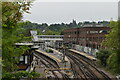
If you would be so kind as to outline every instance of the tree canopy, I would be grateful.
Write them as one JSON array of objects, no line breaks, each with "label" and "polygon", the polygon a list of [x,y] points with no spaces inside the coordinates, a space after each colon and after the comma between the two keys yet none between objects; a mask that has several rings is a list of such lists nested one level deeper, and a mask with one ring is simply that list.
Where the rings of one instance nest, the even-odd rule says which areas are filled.
[{"label": "tree canopy", "polygon": [[120,73],[120,20],[116,21],[111,21],[110,23],[110,27],[111,29],[108,35],[106,35],[106,39],[103,43],[104,46],[106,46],[106,48],[110,50],[112,53],[109,57],[107,61],[108,65],[110,69],[117,73]]},{"label": "tree canopy", "polygon": [[14,71],[17,67],[16,63],[18,62],[19,58],[25,51],[29,49],[27,46],[23,46],[19,48],[15,47],[15,45],[14,44],[21,41],[25,41],[25,39],[26,39],[24,34],[25,30],[20,27],[19,24],[22,18],[24,12],[30,13],[28,11],[31,5],[30,2],[2,2],[2,52],[3,66],[4,64],[3,68],[3,72],[10,72]]}]

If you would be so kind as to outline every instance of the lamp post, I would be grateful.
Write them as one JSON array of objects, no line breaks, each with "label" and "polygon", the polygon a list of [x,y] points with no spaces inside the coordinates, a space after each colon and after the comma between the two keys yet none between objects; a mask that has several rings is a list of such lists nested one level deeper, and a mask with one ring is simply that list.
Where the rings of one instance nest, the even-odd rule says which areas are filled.
[{"label": "lamp post", "polygon": [[67,47],[64,45],[62,45],[63,50],[63,54],[62,58],[63,56],[62,61],[64,63],[64,67],[66,67],[66,63],[65,59],[66,49]]},{"label": "lamp post", "polygon": [[54,45],[54,50],[56,46],[55,42],[57,42],[55,40],[53,41]]},{"label": "lamp post", "polygon": [[63,64],[65,60],[65,51],[64,44],[62,44],[63,53],[62,60]]}]

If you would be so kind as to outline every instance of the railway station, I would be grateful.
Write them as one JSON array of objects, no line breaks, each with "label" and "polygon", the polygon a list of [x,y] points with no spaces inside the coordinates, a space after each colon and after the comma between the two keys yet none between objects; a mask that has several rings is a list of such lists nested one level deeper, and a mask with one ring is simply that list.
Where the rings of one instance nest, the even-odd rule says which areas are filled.
[{"label": "railway station", "polygon": [[[60,77],[71,78],[90,78],[104,78],[109,79],[108,75],[104,72],[99,69],[96,68],[95,66],[96,66],[94,62],[97,60],[95,57],[83,51],[78,50],[75,46],[68,47],[71,46],[68,44],[67,46],[65,40],[63,39],[62,42],[59,46],[55,44],[57,41],[60,42],[62,41],[57,39],[56,42],[52,39],[53,36],[39,35],[39,37],[35,35],[37,34],[37,33],[33,31],[32,33],[31,31],[31,35],[34,36],[33,39],[33,41],[29,43],[15,43],[16,47],[23,46],[29,46],[31,50],[29,51],[32,53],[27,55],[31,57],[26,57],[25,53],[20,59],[20,62],[23,58],[24,68],[24,70],[28,71],[32,71],[41,72],[43,74],[47,77],[55,77],[62,78]],[[54,43],[49,43],[47,37],[52,37],[49,40],[53,42],[54,41]],[[19,65],[22,71],[23,68],[23,65]],[[26,66],[26,62],[30,63]],[[76,71],[78,72],[73,72]],[[57,35],[56,37],[58,37]],[[63,35],[62,37],[63,38]],[[78,75],[79,74],[81,75]]]},{"label": "railway station", "polygon": [[[2,33],[0,43],[2,43],[0,50],[3,54],[0,54],[0,80],[29,80],[87,80],[120,80],[120,53],[119,55],[120,49],[120,35],[119,31],[120,27],[120,1],[116,0],[111,2],[112,1],[105,1],[105,3],[100,0],[97,2],[90,1],[89,3],[82,3],[77,0],[70,1],[66,0],[64,4],[62,0],[54,0],[48,4],[49,0],[45,1],[39,0],[32,1],[26,0],[19,0],[11,2],[5,2],[2,0],[1,6],[2,18],[2,23],[0,32]],[[116,10],[118,14],[114,14]],[[56,3],[56,1],[59,2],[61,3]],[[41,3],[41,1],[44,2],[45,3]],[[31,13],[29,15],[26,13]]]},{"label": "railway station", "polygon": [[[89,78],[94,78],[98,79],[101,78],[105,78],[109,80],[109,76],[103,71],[99,69],[96,68],[96,61],[95,54],[99,48],[103,47],[100,44],[105,37],[105,33],[106,35],[110,29],[109,27],[95,26],[97,27],[83,26],[85,27],[70,29],[64,30],[64,34],[62,35],[37,35],[37,31],[32,30],[30,31],[32,38],[32,42],[20,43],[15,43],[16,47],[23,46],[29,46],[30,50],[30,54],[23,54],[20,58],[20,62],[19,67],[20,65],[20,70],[25,69],[23,70],[29,71],[33,71],[40,72],[46,76],[44,77],[54,77],[63,78],[61,77],[70,78],[82,78],[80,79]],[[94,51],[95,49],[96,51]]]}]

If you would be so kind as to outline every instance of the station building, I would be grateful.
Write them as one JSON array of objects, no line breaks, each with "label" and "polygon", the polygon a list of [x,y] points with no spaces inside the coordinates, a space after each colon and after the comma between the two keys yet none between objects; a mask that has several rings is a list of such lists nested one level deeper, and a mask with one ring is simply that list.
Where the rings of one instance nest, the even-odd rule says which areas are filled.
[{"label": "station building", "polygon": [[[18,70],[25,70],[29,69],[29,67],[31,64],[33,60],[33,56],[31,47],[35,44],[31,43],[15,43],[16,48],[19,48],[21,46],[27,46],[31,49],[28,49],[28,50],[24,52],[24,54],[20,56],[19,63],[17,63],[18,67]],[[17,57],[16,56],[16,58],[17,58]]]},{"label": "station building", "polygon": [[35,46],[33,47],[37,46],[41,48],[43,48],[47,46],[56,47],[62,46],[60,45],[62,44],[64,35],[37,35],[37,31],[32,30],[30,31],[33,38],[32,39],[33,42]]}]

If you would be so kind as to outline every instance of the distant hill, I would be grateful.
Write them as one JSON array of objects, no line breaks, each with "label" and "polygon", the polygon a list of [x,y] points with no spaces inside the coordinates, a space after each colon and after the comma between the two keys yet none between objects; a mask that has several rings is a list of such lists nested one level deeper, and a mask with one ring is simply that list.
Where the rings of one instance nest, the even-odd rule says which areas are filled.
[{"label": "distant hill", "polygon": [[56,35],[63,34],[63,31],[66,29],[73,28],[77,28],[85,26],[108,26],[109,22],[107,21],[102,21],[97,23],[95,22],[90,22],[88,21],[76,23],[76,22],[74,19],[71,23],[67,24],[63,23],[59,24],[53,24],[49,25],[46,23],[39,24],[35,23],[31,23],[30,21],[23,22],[25,23],[22,25],[23,28],[31,30],[37,30],[38,32],[38,34],[44,35],[45,34],[52,35]]}]

